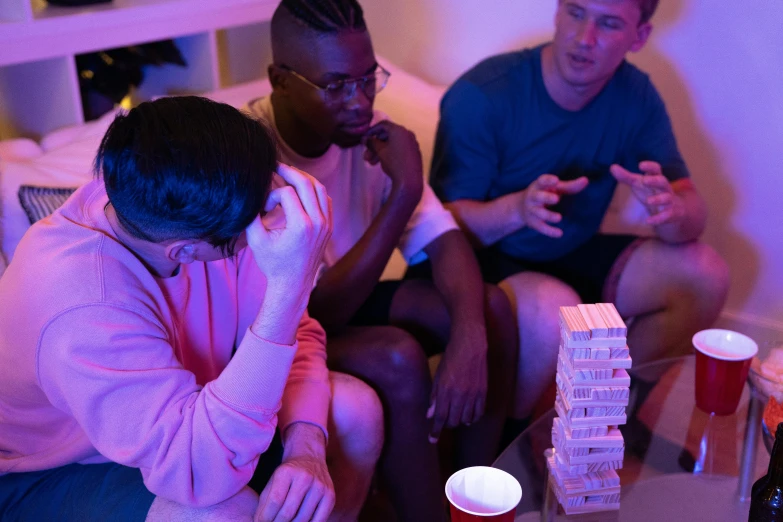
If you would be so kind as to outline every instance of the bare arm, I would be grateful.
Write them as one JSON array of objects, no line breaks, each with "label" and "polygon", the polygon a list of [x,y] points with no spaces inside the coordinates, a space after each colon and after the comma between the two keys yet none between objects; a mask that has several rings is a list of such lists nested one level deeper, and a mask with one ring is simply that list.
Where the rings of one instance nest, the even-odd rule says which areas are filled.
[{"label": "bare arm", "polygon": [[468,200],[459,200],[445,205],[452,212],[472,243],[477,247],[485,247],[524,227],[529,227],[549,237],[557,238],[562,236],[562,230],[551,225],[559,223],[562,219],[562,215],[545,208],[558,203],[562,194],[576,194],[585,188],[588,182],[585,176],[571,181],[560,181],[555,175],[545,174],[538,178],[524,190],[506,195],[486,203]]},{"label": "bare arm", "polygon": [[705,202],[688,178],[670,183],[673,191],[672,197],[677,198],[681,201],[683,214],[680,220],[662,224],[655,227],[656,235],[664,241],[670,243],[679,243],[691,241],[700,237],[706,226],[707,212]]},{"label": "bare arm", "polygon": [[662,175],[660,164],[650,161],[644,161],[639,164],[639,169],[643,174],[632,173],[618,165],[611,166],[611,172],[618,181],[630,186],[634,195],[645,207],[649,214],[647,223],[653,226],[658,237],[665,242],[675,244],[695,240],[702,234],[706,225],[706,206],[689,178],[680,179],[672,182]]},{"label": "bare arm", "polygon": [[393,189],[390,196],[368,229],[354,247],[323,275],[310,297],[309,312],[328,330],[333,330],[344,326],[368,297],[379,279],[419,199],[421,188],[419,187],[417,196],[415,188],[403,188]]},{"label": "bare arm", "polygon": [[412,214],[422,195],[423,183],[422,161],[418,144],[412,132],[389,121],[383,121],[371,128],[365,139],[367,147],[365,159],[373,164],[380,163],[383,170],[391,180],[391,191],[387,200],[367,230],[354,247],[323,275],[310,296],[309,312],[329,331],[343,327],[365,301],[378,281]]},{"label": "bare arm", "polygon": [[443,297],[450,315],[451,325],[449,341],[433,381],[428,417],[433,419],[430,435],[430,442],[436,442],[444,426],[455,427],[461,424],[469,424],[480,419],[484,411],[487,388],[487,339],[484,309],[484,288],[479,269],[469,243],[459,231],[453,230],[443,234],[430,243],[425,249],[431,260],[434,283]]},{"label": "bare arm", "polygon": [[[432,263],[433,282],[443,297],[451,318],[451,339],[455,338],[455,334],[485,337],[485,328],[483,298],[483,283],[477,262],[469,244],[459,230],[452,230],[441,235],[424,248]],[[486,338],[482,342],[486,345]]]},{"label": "bare arm", "polygon": [[524,222],[520,209],[520,201],[522,192],[515,192],[488,202],[483,202],[465,199],[451,202],[444,205],[452,213],[472,245],[476,248],[481,248],[489,246],[524,227]]}]

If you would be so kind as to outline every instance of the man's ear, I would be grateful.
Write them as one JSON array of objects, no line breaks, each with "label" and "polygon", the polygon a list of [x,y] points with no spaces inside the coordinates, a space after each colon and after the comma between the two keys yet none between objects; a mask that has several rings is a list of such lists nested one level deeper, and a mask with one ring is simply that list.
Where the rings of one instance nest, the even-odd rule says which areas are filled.
[{"label": "man's ear", "polygon": [[269,81],[274,90],[282,93],[287,90],[289,76],[284,69],[277,65],[271,64],[268,68],[268,73]]},{"label": "man's ear", "polygon": [[166,255],[169,260],[182,264],[189,264],[196,260],[196,255],[195,240],[191,239],[185,240],[178,240],[171,243],[166,247]]},{"label": "man's ear", "polygon": [[630,50],[632,52],[638,52],[644,47],[648,40],[652,31],[653,27],[649,21],[640,25],[637,29],[637,38],[635,42],[631,45]]}]

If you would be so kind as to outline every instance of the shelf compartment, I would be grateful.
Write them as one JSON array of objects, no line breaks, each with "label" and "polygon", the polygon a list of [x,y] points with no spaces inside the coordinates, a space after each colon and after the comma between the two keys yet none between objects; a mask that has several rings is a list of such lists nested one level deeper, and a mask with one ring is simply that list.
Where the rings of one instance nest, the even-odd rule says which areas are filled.
[{"label": "shelf compartment", "polygon": [[78,84],[75,74],[75,65],[71,56],[43,61],[0,67],[0,139],[23,137],[38,139],[45,134],[61,127],[82,123],[83,119],[79,102]]},{"label": "shelf compartment", "polygon": [[220,83],[221,87],[229,87],[247,82],[256,81],[267,77],[267,67],[272,61],[270,30],[270,23],[264,22],[230,28],[221,30],[216,33]]},{"label": "shelf compartment", "polygon": [[273,0],[115,0],[111,3],[75,8],[48,6],[40,0],[32,0],[33,20],[28,22],[3,24],[0,34],[0,66],[121,47],[138,43],[179,37],[200,32],[269,20],[278,2]]},{"label": "shelf compartment", "polygon": [[132,100],[134,105],[159,96],[172,95],[197,94],[213,90],[216,86],[213,71],[213,57],[214,49],[208,32],[173,39],[176,45],[187,63],[187,68],[171,64],[167,64],[160,66],[145,66],[144,71],[144,78],[139,88],[133,91]]},{"label": "shelf compartment", "polygon": [[5,28],[2,26],[6,23],[25,22],[32,20],[32,10],[28,0],[0,0],[0,27],[3,27],[0,31],[1,34]]}]

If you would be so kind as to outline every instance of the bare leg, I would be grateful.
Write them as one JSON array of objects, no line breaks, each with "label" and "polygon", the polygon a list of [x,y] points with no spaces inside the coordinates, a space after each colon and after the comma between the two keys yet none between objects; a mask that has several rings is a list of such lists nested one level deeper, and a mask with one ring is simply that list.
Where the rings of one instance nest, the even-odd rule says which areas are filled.
[{"label": "bare leg", "polygon": [[329,338],[327,346],[329,367],[362,379],[375,389],[384,407],[386,428],[385,433],[385,444],[379,463],[381,475],[400,520],[429,522],[441,520],[443,515],[441,485],[436,448],[428,442],[428,429],[426,414],[431,383],[425,354],[414,338],[402,330],[392,327],[368,327],[364,328],[348,328],[339,335]]},{"label": "bare leg", "polygon": [[689,351],[691,336],[699,330],[710,327],[717,318],[725,302],[729,284],[729,272],[726,263],[711,247],[697,242],[680,245],[670,245],[657,240],[652,240],[644,243],[632,254],[619,280],[616,306],[623,317],[635,317],[628,335],[628,342],[635,364]]},{"label": "bare leg", "polygon": [[173,521],[184,522],[252,522],[258,503],[258,496],[250,487],[245,487],[233,497],[219,504],[205,508],[186,506],[158,497],[154,499],[146,518],[146,522],[169,522]]},{"label": "bare leg", "polygon": [[[485,413],[481,420],[469,426],[460,426],[457,430],[456,446],[457,452],[456,465],[458,469],[476,465],[490,465],[496,456],[508,408],[508,400],[514,387],[517,352],[516,327],[512,310],[505,295],[495,286],[485,284],[485,312],[488,340],[488,392]],[[451,322],[445,303],[432,282],[423,280],[411,280],[405,282],[395,294],[390,313],[390,322],[411,332],[423,342],[434,343],[442,349],[448,344]]]},{"label": "bare leg", "polygon": [[569,286],[554,277],[534,272],[523,272],[513,275],[500,283],[500,287],[506,294],[516,315],[519,332],[519,352],[516,393],[510,412],[511,417],[522,419],[529,417],[554,381],[556,370],[560,336],[558,317],[559,306],[573,306],[580,303],[579,295]]},{"label": "bare leg", "polygon": [[332,399],[328,426],[330,438],[327,450],[327,459],[336,494],[335,506],[329,519],[335,521],[352,521],[356,520],[366,498],[370,484],[383,444],[383,411],[379,398],[369,386],[358,379],[345,374],[330,372]]}]

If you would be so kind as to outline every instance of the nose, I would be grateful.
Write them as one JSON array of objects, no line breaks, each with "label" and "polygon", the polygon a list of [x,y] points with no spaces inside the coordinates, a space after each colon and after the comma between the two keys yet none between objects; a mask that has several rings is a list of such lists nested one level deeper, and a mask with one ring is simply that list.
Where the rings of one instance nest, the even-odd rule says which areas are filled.
[{"label": "nose", "polygon": [[586,20],[580,25],[576,40],[578,44],[584,47],[593,47],[596,42],[596,37],[597,31],[595,23],[591,20]]},{"label": "nose", "polygon": [[350,110],[372,109],[372,99],[367,94],[364,88],[356,82],[352,83],[351,91],[346,95],[345,102],[345,107]]}]

